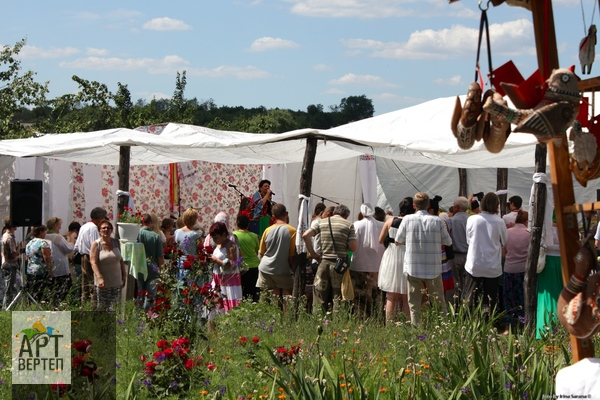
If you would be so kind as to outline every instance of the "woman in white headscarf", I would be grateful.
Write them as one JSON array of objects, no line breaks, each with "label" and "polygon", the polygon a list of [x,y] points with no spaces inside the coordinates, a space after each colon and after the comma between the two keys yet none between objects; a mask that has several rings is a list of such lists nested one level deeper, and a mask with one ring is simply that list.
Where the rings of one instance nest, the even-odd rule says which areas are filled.
[{"label": "woman in white headscarf", "polygon": [[376,303],[380,293],[378,286],[378,278],[379,268],[385,248],[379,241],[379,235],[383,227],[383,222],[377,220],[373,217],[374,213],[374,209],[369,203],[365,203],[359,208],[364,218],[359,221],[354,222],[354,226],[356,235],[357,248],[353,255],[350,267],[350,274],[354,288],[355,302],[355,307],[361,315],[369,317],[374,308],[381,306],[381,310],[383,309],[382,305]]}]

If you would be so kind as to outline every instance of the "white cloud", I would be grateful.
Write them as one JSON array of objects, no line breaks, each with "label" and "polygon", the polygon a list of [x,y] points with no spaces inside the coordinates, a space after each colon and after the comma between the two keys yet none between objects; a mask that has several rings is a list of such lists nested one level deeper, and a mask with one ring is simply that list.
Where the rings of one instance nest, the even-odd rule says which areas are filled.
[{"label": "white cloud", "polygon": [[450,78],[438,78],[433,80],[433,83],[440,86],[455,86],[463,84],[462,80],[460,75],[456,75]]},{"label": "white cloud", "polygon": [[206,68],[198,68],[190,67],[190,63],[186,60],[179,56],[171,55],[161,59],[143,58],[116,58],[90,57],[82,58],[69,62],[62,62],[58,65],[63,68],[74,68],[88,70],[119,71],[145,71],[149,74],[171,74],[177,71],[186,70],[187,76],[212,77],[210,78],[233,77],[239,79],[260,79],[268,77],[269,73],[252,66],[239,67],[237,66],[220,66],[212,69]]},{"label": "white cloud", "polygon": [[259,68],[251,66],[240,67],[234,66],[220,66],[212,69],[202,68],[193,68],[187,70],[188,76],[194,76],[218,78],[229,77],[233,77],[246,80],[255,79],[262,79],[270,76],[268,72],[259,69]]},{"label": "white cloud", "polygon": [[135,96],[151,100],[154,99],[158,99],[156,100],[163,99],[169,99],[173,96],[171,95],[160,92],[139,92],[135,94],[137,95]]},{"label": "white cloud", "polygon": [[386,87],[396,87],[396,85],[387,82],[380,77],[372,75],[358,75],[351,73],[349,73],[338,79],[330,80],[328,83],[331,85],[360,85]]},{"label": "white cloud", "polygon": [[192,28],[184,22],[180,20],[174,19],[167,17],[160,18],[155,18],[147,22],[143,26],[143,28],[149,30],[163,31],[182,30],[191,30]]},{"label": "white cloud", "polygon": [[292,13],[304,16],[314,17],[337,18],[359,18],[363,19],[378,18],[401,17],[412,15],[415,11],[407,5],[417,2],[409,0],[402,1],[394,0],[287,0],[294,3],[291,10]]},{"label": "white cloud", "polygon": [[312,69],[315,71],[329,71],[334,69],[334,67],[330,65],[322,64],[315,64]]},{"label": "white cloud", "polygon": [[52,48],[45,49],[39,48],[35,46],[25,45],[21,50],[19,54],[19,58],[26,59],[48,59],[61,58],[69,56],[80,53],[79,49],[73,47],[57,48],[52,47]]},{"label": "white cloud", "polygon": [[74,68],[92,70],[113,70],[126,71],[145,70],[151,74],[171,73],[176,70],[185,69],[190,63],[179,56],[167,56],[162,59],[142,58],[130,58],[126,59],[113,57],[113,58],[92,57],[82,58],[69,62],[62,62],[58,65],[62,68]]},{"label": "white cloud", "polygon": [[108,54],[109,53],[107,49],[88,48],[87,47],[86,53],[87,55],[92,56],[104,56]]},{"label": "white cloud", "polygon": [[298,44],[292,41],[279,38],[263,37],[255,40],[250,46],[249,50],[254,52],[275,50],[284,49],[294,48],[299,46]]},{"label": "white cloud", "polygon": [[[349,48],[351,52],[363,54],[373,57],[419,60],[440,60],[475,55],[478,37],[478,30],[460,25],[455,25],[448,29],[436,31],[430,29],[412,32],[407,42],[384,42],[366,39],[353,39],[343,40],[342,44]],[[530,21],[522,19],[501,24],[491,24],[490,29],[491,47],[493,54],[514,57],[520,55],[535,55],[535,48],[532,25]]]},{"label": "white cloud", "polygon": [[340,95],[342,95],[346,93],[346,92],[340,89],[334,88],[332,88],[327,90],[321,93],[325,94]]}]

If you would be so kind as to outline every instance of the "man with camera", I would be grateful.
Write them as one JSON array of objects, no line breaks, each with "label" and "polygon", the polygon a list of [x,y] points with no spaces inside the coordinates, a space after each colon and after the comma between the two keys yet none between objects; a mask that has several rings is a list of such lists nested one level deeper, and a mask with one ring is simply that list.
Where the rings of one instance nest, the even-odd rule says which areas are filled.
[{"label": "man with camera", "polygon": [[[347,251],[356,251],[357,245],[354,226],[351,222],[347,221],[350,211],[346,205],[338,205],[334,210],[333,216],[328,218],[322,218],[304,233],[303,237],[310,257],[320,262],[314,278],[313,299],[313,313],[317,313],[319,309],[326,313],[332,298],[334,311],[339,308],[341,300],[341,285],[343,275],[334,270],[338,257],[347,257]],[[321,255],[315,252],[312,244],[311,237],[321,233]]]}]

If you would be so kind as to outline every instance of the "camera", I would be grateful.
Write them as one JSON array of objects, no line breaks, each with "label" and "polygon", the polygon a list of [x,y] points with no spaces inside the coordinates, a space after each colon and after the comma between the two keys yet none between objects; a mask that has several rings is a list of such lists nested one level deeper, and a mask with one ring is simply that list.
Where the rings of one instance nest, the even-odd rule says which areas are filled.
[{"label": "camera", "polygon": [[478,199],[478,201],[481,201],[484,196],[484,193],[483,192],[479,192],[474,194],[473,193],[473,197]]}]

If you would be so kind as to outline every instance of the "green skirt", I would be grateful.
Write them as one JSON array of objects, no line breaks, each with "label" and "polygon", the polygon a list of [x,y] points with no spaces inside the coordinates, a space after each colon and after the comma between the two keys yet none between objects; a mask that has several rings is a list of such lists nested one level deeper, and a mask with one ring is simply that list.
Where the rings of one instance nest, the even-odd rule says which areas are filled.
[{"label": "green skirt", "polygon": [[546,265],[543,271],[538,275],[537,286],[537,304],[536,327],[536,338],[540,340],[544,334],[551,333],[554,328],[559,325],[557,314],[557,302],[563,287],[561,259],[557,256],[546,256]]}]

